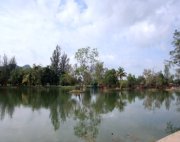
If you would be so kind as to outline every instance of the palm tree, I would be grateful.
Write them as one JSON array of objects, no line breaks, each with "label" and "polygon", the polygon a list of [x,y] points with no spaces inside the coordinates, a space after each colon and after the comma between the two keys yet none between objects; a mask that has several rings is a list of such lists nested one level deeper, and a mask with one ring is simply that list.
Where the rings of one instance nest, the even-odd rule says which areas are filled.
[{"label": "palm tree", "polygon": [[117,71],[117,75],[118,79],[120,82],[120,90],[122,87],[122,83],[123,85],[122,81],[123,77],[127,76],[126,75],[126,71],[125,73],[124,68],[120,67],[119,67]]}]

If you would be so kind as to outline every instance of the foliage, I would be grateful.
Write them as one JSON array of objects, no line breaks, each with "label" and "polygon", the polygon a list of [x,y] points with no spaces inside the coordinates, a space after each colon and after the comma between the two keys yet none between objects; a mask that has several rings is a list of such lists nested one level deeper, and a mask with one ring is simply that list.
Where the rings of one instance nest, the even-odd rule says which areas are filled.
[{"label": "foliage", "polygon": [[174,66],[176,71],[175,78],[176,78],[176,82],[180,82],[180,31],[176,30],[175,30],[173,38],[173,42],[172,43],[174,47],[175,48],[171,51],[170,52],[170,64]]},{"label": "foliage", "polygon": [[165,83],[168,84],[172,82],[172,75],[170,73],[170,69],[168,64],[165,64],[164,67],[164,75]]},{"label": "foliage", "polygon": [[120,67],[119,67],[117,71],[117,75],[120,80],[122,80],[122,78],[126,76],[126,71],[125,73],[124,68]]},{"label": "foliage", "polygon": [[108,70],[105,72],[104,79],[104,84],[110,87],[115,86],[117,85],[118,81],[116,74],[116,73],[115,69],[110,69],[112,70]]},{"label": "foliage", "polygon": [[145,80],[144,76],[141,75],[137,77],[136,81],[137,85],[144,85],[145,84]]},{"label": "foliage", "polygon": [[153,70],[149,69],[145,69],[143,73],[145,79],[145,83],[146,87],[155,87],[155,74]]},{"label": "foliage", "polygon": [[173,38],[173,42],[172,43],[174,46],[175,47],[174,50],[170,51],[171,59],[171,63],[178,66],[179,68],[180,66],[180,31],[175,30]]},{"label": "foliage", "polygon": [[[53,78],[52,79],[48,79],[49,80],[45,81],[47,84],[47,81],[52,83],[49,84],[51,84],[58,85],[60,81],[61,78],[60,77],[67,72],[68,72],[70,67],[69,62],[69,57],[68,59],[67,54],[63,53],[61,56],[61,47],[60,49],[59,45],[57,45],[55,50],[54,50],[51,59],[50,57],[51,61],[51,67],[52,71],[49,72],[51,72],[50,74],[52,75],[49,75]],[[48,78],[47,76],[46,80],[47,78]]]},{"label": "foliage", "polygon": [[32,69],[31,70],[32,81],[32,85],[40,85],[41,83],[42,67],[41,66],[37,66],[34,64]]},{"label": "foliage", "polygon": [[9,80],[10,75],[12,71],[16,68],[17,64],[16,66],[16,61],[15,57],[12,57],[9,61],[8,58],[4,53],[3,59],[4,60],[0,61],[1,65],[0,63],[0,84],[4,86],[6,86]]},{"label": "foliage", "polygon": [[10,82],[11,84],[16,86],[17,85],[21,85],[22,84],[23,76],[23,69],[21,68],[18,68],[14,69],[11,73],[10,78]]},{"label": "foliage", "polygon": [[127,79],[127,84],[129,88],[135,88],[135,87],[137,80],[135,76],[136,75],[128,74]]},{"label": "foliage", "polygon": [[95,74],[94,72],[95,82],[93,83],[102,84],[103,83],[104,71],[105,71],[104,67],[103,62],[97,62],[95,66]]},{"label": "foliage", "polygon": [[69,72],[70,65],[69,64],[69,57],[68,59],[67,54],[64,53],[61,57],[60,63],[59,67],[60,65],[60,74],[65,74],[63,73]]},{"label": "foliage", "polygon": [[124,68],[121,67],[120,66],[116,72],[117,78],[121,81],[119,82],[120,84],[120,89],[122,89],[123,81],[122,82],[123,77],[127,76],[126,75],[126,71],[125,73]]},{"label": "foliage", "polygon": [[67,73],[66,73],[61,76],[60,85],[64,86],[75,85],[77,81],[76,80],[74,77]]},{"label": "foliage", "polygon": [[163,72],[160,72],[156,73],[155,79],[157,80],[155,80],[156,88],[163,88],[163,86],[164,86],[166,82],[164,81],[166,81],[163,74],[161,73]]},{"label": "foliage", "polygon": [[92,80],[93,80],[92,77],[91,72],[85,71],[84,70],[83,80],[85,85],[87,85],[91,84]]},{"label": "foliage", "polygon": [[59,45],[57,45],[55,50],[54,50],[51,59],[50,57],[51,63],[51,67],[53,71],[54,71],[57,76],[59,76],[60,72],[60,63],[61,49]]},{"label": "foliage", "polygon": [[[27,68],[17,66],[15,56],[9,59],[5,54],[0,61],[0,86],[7,86],[8,84],[15,85],[27,85],[32,86],[41,85],[45,86],[46,85],[60,85],[64,86],[69,85],[77,85],[77,84],[81,87],[91,85],[97,85],[101,86],[105,85],[111,87],[117,87],[117,85],[120,85],[120,90],[122,87],[137,88],[143,87],[154,88],[163,88],[169,86],[173,83],[178,86],[180,83],[180,32],[176,30],[174,33],[173,40],[172,45],[173,43],[174,49],[170,53],[171,58],[169,62],[165,64],[163,74],[162,71],[156,72],[150,69],[144,69],[144,73],[136,78],[135,75],[131,74],[126,75],[125,69],[120,66],[117,70],[113,69],[108,69],[104,67],[104,63],[98,60],[99,53],[96,48],[92,48],[88,47],[78,49],[75,53],[75,58],[77,62],[73,67],[69,63],[69,59],[66,53],[61,54],[61,49],[59,45],[57,45],[50,58],[51,64],[44,67],[35,64],[31,67]],[[170,64],[174,66],[176,70],[176,74],[171,74],[170,69]]]},{"label": "foliage", "polygon": [[58,78],[59,77],[55,74],[54,70],[53,70],[48,66],[42,69],[41,80],[42,85],[49,85],[47,84],[52,85],[56,85],[58,81],[57,77]]},{"label": "foliage", "polygon": [[96,48],[90,49],[92,48],[88,47],[86,48],[82,48],[78,49],[78,50],[75,54],[75,58],[80,65],[83,69],[87,69],[91,67],[93,64],[97,62],[98,54],[99,54]]},{"label": "foliage", "polygon": [[93,80],[94,82],[93,74],[95,71],[95,64],[97,63],[98,59],[97,60],[98,56],[98,52],[97,49],[94,48],[92,49],[89,47],[85,48],[82,48],[78,49],[78,50],[75,54],[75,59],[77,60],[78,64],[76,68],[76,74],[78,81],[79,79],[81,83],[86,84],[90,84]]}]

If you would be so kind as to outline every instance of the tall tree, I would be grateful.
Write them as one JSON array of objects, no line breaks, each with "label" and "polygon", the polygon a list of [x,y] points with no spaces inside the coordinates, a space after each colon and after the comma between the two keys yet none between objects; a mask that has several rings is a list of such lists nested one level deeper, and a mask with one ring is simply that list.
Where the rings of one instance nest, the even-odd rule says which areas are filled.
[{"label": "tall tree", "polygon": [[180,80],[180,31],[176,30],[175,30],[173,38],[173,42],[172,43],[174,47],[174,50],[170,51],[170,57],[171,55],[170,62],[171,64],[175,66],[176,70],[176,74],[175,75],[177,80]]},{"label": "tall tree", "polygon": [[51,59],[50,57],[51,63],[51,67],[53,71],[54,69],[54,71],[58,76],[60,73],[60,62],[61,58],[60,60],[61,54],[61,49],[59,45],[57,45],[55,50],[54,50]]},{"label": "tall tree", "polygon": [[3,63],[2,63],[5,68],[8,64],[8,58],[6,54],[4,54],[3,59]]},{"label": "tall tree", "polygon": [[164,77],[168,80],[169,79],[171,75],[170,74],[169,65],[165,64],[164,67]]},{"label": "tall tree", "polygon": [[155,82],[156,88],[162,88],[165,84],[165,79],[163,74],[160,70],[160,72],[157,72],[155,75],[155,80],[156,78]]},{"label": "tall tree", "polygon": [[145,83],[146,87],[155,87],[156,81],[156,76],[154,71],[150,69],[145,69],[144,68],[143,75],[145,79]]},{"label": "tall tree", "polygon": [[0,72],[0,83],[1,85],[5,85],[6,86],[8,81],[9,75],[10,73],[8,67],[8,57],[4,54],[2,62],[2,66]]},{"label": "tall tree", "polygon": [[103,82],[103,78],[105,70],[103,66],[103,62],[97,62],[95,66],[95,80],[96,80],[98,84],[102,84]]},{"label": "tall tree", "polygon": [[64,74],[69,71],[70,66],[69,63],[69,57],[68,59],[67,54],[63,53],[62,57],[61,55],[60,66],[59,64],[60,68],[60,73],[63,74]]},{"label": "tall tree", "polygon": [[120,82],[120,89],[122,89],[122,85],[123,85],[122,81],[123,77],[127,76],[126,75],[126,73],[124,69],[125,68],[119,67],[116,73],[118,78]]},{"label": "tall tree", "polygon": [[126,73],[124,69],[125,68],[119,67],[117,71],[117,75],[120,80],[122,80],[122,78],[126,76]]},{"label": "tall tree", "polygon": [[56,81],[52,83],[58,85],[59,83],[60,71],[60,67],[61,53],[61,49],[59,45],[57,45],[55,50],[54,50],[51,59],[50,57],[51,61],[51,68],[55,74],[54,75],[53,80]]},{"label": "tall tree", "polygon": [[171,59],[172,60],[170,60],[172,64],[177,65],[179,68],[180,66],[180,31],[175,30],[173,38],[173,42],[172,43],[175,48],[173,49],[175,50],[170,51]]},{"label": "tall tree", "polygon": [[15,57],[12,57],[9,62],[9,67],[10,71],[11,71],[15,69],[17,65]]},{"label": "tall tree", "polygon": [[92,48],[88,47],[86,48],[82,48],[78,49],[78,50],[75,54],[75,58],[77,61],[79,65],[78,69],[77,67],[78,73],[81,77],[84,84],[86,82],[84,82],[85,80],[83,79],[87,78],[90,79],[89,75],[91,75],[91,77],[94,72],[94,66],[98,60],[97,57],[98,59],[98,52],[96,48],[90,49]]},{"label": "tall tree", "polygon": [[170,66],[167,64],[165,64],[164,67],[164,74],[165,84],[167,85],[173,81],[173,75],[171,75],[170,70]]}]

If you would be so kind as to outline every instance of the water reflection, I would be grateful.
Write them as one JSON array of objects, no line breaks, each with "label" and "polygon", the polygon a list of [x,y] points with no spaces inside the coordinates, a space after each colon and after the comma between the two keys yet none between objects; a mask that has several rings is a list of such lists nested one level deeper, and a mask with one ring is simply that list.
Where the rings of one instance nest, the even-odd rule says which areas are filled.
[{"label": "water reflection", "polygon": [[75,119],[78,120],[77,123],[74,128],[74,134],[79,137],[83,139],[88,142],[92,142],[95,141],[98,134],[98,125],[100,124],[101,120],[100,114],[99,114],[95,112],[94,111],[93,107],[89,106],[91,107],[85,107],[83,106],[81,107],[77,109],[76,108],[75,115]]},{"label": "water reflection", "polygon": [[[42,108],[48,109],[50,113],[49,117],[53,126],[55,131],[61,127],[61,123],[65,122],[69,118],[73,118],[77,121],[74,127],[74,134],[82,139],[86,141],[95,141],[98,135],[99,127],[102,119],[102,115],[111,112],[116,109],[120,112],[124,112],[126,108],[129,104],[133,104],[135,101],[139,100],[143,102],[142,106],[149,111],[159,109],[164,106],[168,111],[172,104],[175,104],[177,113],[180,109],[180,93],[158,92],[103,92],[96,90],[92,90],[88,91],[84,94],[79,95],[66,93],[59,89],[41,89],[37,90],[33,89],[4,89],[0,91],[0,117],[2,121],[6,116],[13,118],[13,113],[16,107],[28,107],[32,109],[32,111],[41,109]],[[167,130],[174,127],[169,122],[167,125]]]},{"label": "water reflection", "polygon": [[180,127],[173,126],[175,125],[170,121],[166,123],[168,124],[165,125],[167,125],[165,130],[166,132],[166,133],[170,134],[180,130]]},{"label": "water reflection", "polygon": [[175,98],[176,97],[172,95],[174,94],[169,93],[164,91],[165,92],[152,92],[146,93],[148,94],[144,97],[144,101],[143,105],[144,105],[146,109],[153,110],[154,110],[161,107],[162,105],[166,105],[165,106],[168,111],[170,108],[171,103]]}]

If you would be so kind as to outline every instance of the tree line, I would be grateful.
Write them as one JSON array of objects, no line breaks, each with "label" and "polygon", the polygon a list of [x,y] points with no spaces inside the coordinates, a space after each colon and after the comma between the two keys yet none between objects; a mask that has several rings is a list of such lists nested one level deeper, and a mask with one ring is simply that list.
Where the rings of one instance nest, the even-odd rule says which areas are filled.
[{"label": "tree line", "polygon": [[[11,85],[14,86],[22,86],[20,85],[29,86],[35,86],[42,85],[40,86],[55,85],[60,85],[64,86],[75,85],[79,85],[80,87],[89,85],[103,87],[117,87],[121,89],[124,87],[129,88],[140,88],[144,87],[153,88],[161,88],[169,86],[172,84],[180,85],[180,32],[176,30],[174,33],[173,40],[172,45],[173,43],[174,50],[170,51],[170,59],[166,61],[164,67],[164,71],[155,72],[154,70],[150,69],[144,69],[143,74],[137,77],[132,74],[127,74],[123,67],[120,66],[118,69],[109,69],[105,67],[103,62],[98,59],[99,54],[96,48],[92,48],[88,47],[78,49],[75,53],[76,64],[72,65],[69,63],[70,59],[68,58],[67,54],[63,52],[59,45],[57,45],[50,58],[51,64],[44,67],[43,66],[34,64],[32,67],[28,66],[21,67],[17,65],[15,57],[9,59],[5,54],[0,61],[0,85],[3,86]],[[170,70],[173,66],[176,70],[175,74],[171,74]]]}]

